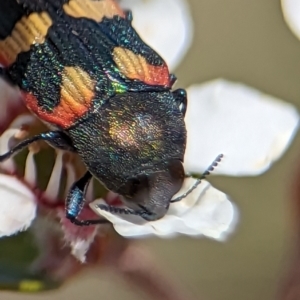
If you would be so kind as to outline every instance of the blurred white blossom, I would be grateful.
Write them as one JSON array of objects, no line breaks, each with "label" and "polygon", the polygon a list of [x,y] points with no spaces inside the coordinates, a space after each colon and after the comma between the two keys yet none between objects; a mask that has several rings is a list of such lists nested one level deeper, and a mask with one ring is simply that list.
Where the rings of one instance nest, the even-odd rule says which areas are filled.
[{"label": "blurred white blossom", "polygon": [[[35,173],[35,166],[33,162],[33,151],[29,151],[26,161],[26,170],[24,178],[19,178],[15,175],[16,171],[16,167],[14,162],[11,158],[1,163],[0,164],[0,237],[12,235],[19,231],[25,230],[30,226],[36,215],[37,201],[36,195],[30,186],[30,182]],[[32,122],[34,118],[28,115],[21,115],[14,121],[6,131],[2,133],[0,140],[0,155],[6,152],[10,149],[9,145],[14,141],[16,142],[19,138],[24,136],[24,131],[21,129],[24,125]],[[5,112],[6,103],[3,99],[2,104]],[[4,94],[8,95],[9,91]]]},{"label": "blurred white blossom", "polygon": [[193,24],[188,4],[186,0],[121,0],[120,2],[122,7],[131,9],[133,13],[133,25],[144,41],[159,53],[167,63],[171,71],[174,70],[179,64],[189,48],[191,44],[193,35]]},{"label": "blurred white blossom", "polygon": [[300,40],[300,0],[281,0],[281,2],[283,13],[285,20],[292,31]]},{"label": "blurred white blossom", "polygon": [[201,84],[195,84],[188,88],[188,107],[185,119],[188,133],[187,147],[185,154],[185,167],[187,172],[201,173],[214,158],[220,153],[225,154],[221,164],[214,173],[219,174],[241,176],[257,175],[267,170],[273,162],[281,156],[290,144],[298,128],[299,122],[299,114],[294,106],[242,84],[234,83],[220,79]]},{"label": "blurred white blossom", "polygon": [[14,234],[19,231],[26,230],[30,226],[36,215],[36,197],[34,193],[23,182],[12,176],[4,174],[0,174],[0,197],[1,201],[0,210],[0,237],[7,236]]}]

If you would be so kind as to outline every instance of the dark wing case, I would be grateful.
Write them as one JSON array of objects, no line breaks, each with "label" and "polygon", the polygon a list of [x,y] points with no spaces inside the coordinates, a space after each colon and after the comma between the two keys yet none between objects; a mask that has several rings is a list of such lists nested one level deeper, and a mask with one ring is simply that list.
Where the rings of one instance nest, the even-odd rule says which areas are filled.
[{"label": "dark wing case", "polygon": [[13,83],[18,85],[24,93],[24,97],[27,107],[45,121],[62,128],[70,127],[90,111],[96,109],[114,95],[128,91],[163,91],[171,88],[171,82],[168,69],[161,57],[141,40],[131,25],[130,15],[124,13],[116,3],[112,0],[0,0],[0,64],[5,67],[7,76]]}]

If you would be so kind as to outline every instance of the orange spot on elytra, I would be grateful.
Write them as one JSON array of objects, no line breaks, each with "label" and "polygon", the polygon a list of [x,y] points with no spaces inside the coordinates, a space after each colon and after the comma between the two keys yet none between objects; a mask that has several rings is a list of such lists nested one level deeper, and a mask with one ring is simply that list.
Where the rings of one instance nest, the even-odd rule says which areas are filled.
[{"label": "orange spot on elytra", "polygon": [[26,106],[41,119],[49,123],[65,128],[70,127],[74,122],[88,111],[94,98],[94,90],[95,82],[90,78],[89,74],[78,67],[65,67],[62,73],[61,94],[60,103],[54,108],[52,112],[47,112],[42,109],[44,108],[39,106],[36,97],[30,93],[24,93]]},{"label": "orange spot on elytra", "polygon": [[20,53],[25,52],[30,50],[31,45],[36,44],[40,44],[44,43],[49,28],[52,24],[52,20],[47,12],[43,12],[39,13],[35,12],[27,16],[22,17],[22,19],[18,21],[12,31],[10,36],[6,37],[4,40],[0,40],[0,63],[7,67],[8,66],[14,63],[17,57]]},{"label": "orange spot on elytra", "polygon": [[25,102],[28,108],[34,113],[42,120],[51,124],[57,125],[62,128],[67,128],[71,126],[77,119],[88,111],[88,107],[82,107],[81,111],[77,110],[76,112],[71,110],[68,106],[66,106],[63,99],[61,99],[61,103],[56,107],[54,108],[52,112],[48,113],[49,112],[44,111],[42,107],[38,106],[38,102],[36,97],[29,93],[24,93]]},{"label": "orange spot on elytra", "polygon": [[100,1],[90,0],[70,0],[69,2],[63,5],[63,9],[65,13],[75,18],[80,18],[84,17],[86,18],[95,20],[97,22],[101,22],[104,17],[111,18],[116,15],[118,15],[124,18],[125,17],[124,13],[120,7],[119,7],[115,1],[111,0],[104,0]]},{"label": "orange spot on elytra", "polygon": [[121,73],[130,79],[136,79],[150,85],[156,85],[169,86],[171,85],[169,76],[170,76],[168,68],[165,63],[160,66],[156,66],[149,64],[143,56],[139,54],[136,54],[129,50],[125,48],[119,47],[115,47],[113,53],[113,57],[114,61],[119,69]]}]

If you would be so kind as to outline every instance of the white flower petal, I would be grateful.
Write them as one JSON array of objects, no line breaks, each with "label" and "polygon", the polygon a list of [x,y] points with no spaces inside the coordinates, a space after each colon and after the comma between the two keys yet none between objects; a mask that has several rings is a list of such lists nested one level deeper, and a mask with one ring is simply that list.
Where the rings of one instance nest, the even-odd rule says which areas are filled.
[{"label": "white flower petal", "polygon": [[155,222],[148,222],[139,216],[118,214],[113,214],[98,208],[98,204],[105,204],[105,201],[102,199],[98,199],[91,203],[90,202],[90,207],[98,214],[104,217],[112,223],[116,231],[121,235],[125,237],[135,238],[140,237],[144,237],[152,235],[163,237],[170,237],[174,236],[178,234],[175,228],[174,224],[178,221],[177,217],[173,217],[165,216],[161,222],[160,226],[156,226]]},{"label": "white flower petal", "polygon": [[282,9],[283,11],[284,17],[287,23],[294,34],[300,39],[300,0],[281,0]]},{"label": "white flower petal", "polygon": [[[161,237],[172,237],[181,234],[196,236],[204,235],[219,240],[224,240],[233,229],[237,222],[237,212],[236,210],[225,194],[212,187],[208,182],[203,181],[185,198],[179,202],[171,204],[168,213],[160,220],[148,222],[140,217],[132,215],[114,214],[99,209],[97,205],[106,203],[101,199],[96,200],[89,205],[96,213],[108,219],[113,225],[115,229],[120,235],[128,237],[143,237],[151,235],[155,235]],[[182,188],[176,196],[181,195],[191,188],[195,184],[196,180],[192,178],[187,178]]]},{"label": "white flower petal", "polygon": [[91,244],[93,241],[93,239],[86,240],[82,240],[78,239],[78,240],[71,241],[70,245],[72,250],[71,251],[72,255],[74,255],[80,262],[84,263],[86,260],[86,254],[89,249]]},{"label": "white flower petal", "polygon": [[185,155],[185,165],[186,171],[200,173],[208,167],[219,154],[224,154],[224,158],[214,172],[219,174],[236,175],[255,175],[261,173],[270,167],[271,163],[279,158],[288,147],[298,128],[299,118],[298,112],[293,106],[275,98],[262,93],[254,89],[241,84],[233,83],[223,80],[216,80],[202,85],[194,85],[188,89],[188,107],[186,117],[186,122],[188,134],[187,147]]},{"label": "white flower petal", "polygon": [[[10,149],[9,145],[11,140],[14,136],[20,132],[20,130],[18,129],[8,129],[1,135],[0,140],[0,155],[2,155],[8,152]],[[15,172],[16,169],[14,160],[10,158],[1,162],[0,161],[0,165],[1,169],[11,173]]]},{"label": "white flower petal", "polygon": [[33,192],[24,184],[16,178],[8,175],[0,174],[0,237],[5,236],[11,235],[28,228],[36,215],[36,198]]},{"label": "white flower petal", "polygon": [[[9,126],[9,128],[7,129],[1,134],[0,139],[0,155],[2,155],[9,151],[15,144],[19,142],[19,137],[23,135],[27,131],[23,130],[22,131],[22,126],[27,125],[28,125],[33,122],[35,118],[32,116],[27,114],[20,115],[16,118],[12,122]],[[16,171],[15,164],[14,160],[12,158],[8,158],[7,160],[1,162],[0,165],[1,169],[7,171],[5,172],[13,173]]]},{"label": "white flower petal", "polygon": [[[200,230],[203,235],[214,239],[221,240],[225,240],[230,233],[234,230],[236,223],[237,225],[238,214],[236,209],[232,202],[228,199],[227,195],[223,193],[207,183],[203,190],[197,189],[194,194],[194,198],[197,198],[198,194],[198,202],[194,205],[193,209],[189,210],[183,217],[187,226],[191,228]],[[197,235],[200,233],[196,233]]]},{"label": "white flower petal", "polygon": [[133,12],[133,25],[145,42],[155,49],[166,61],[170,69],[174,70],[186,53],[191,44],[193,32],[193,25],[188,5],[185,0],[151,0],[147,1],[137,0],[121,0],[121,5],[126,8],[130,8]]}]

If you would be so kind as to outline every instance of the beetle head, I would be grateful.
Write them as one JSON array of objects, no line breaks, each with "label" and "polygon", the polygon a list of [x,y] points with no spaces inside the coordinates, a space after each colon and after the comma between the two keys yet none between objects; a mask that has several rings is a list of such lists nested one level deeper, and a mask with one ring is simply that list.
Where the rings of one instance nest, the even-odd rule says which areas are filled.
[{"label": "beetle head", "polygon": [[138,215],[149,221],[160,219],[165,215],[169,207],[172,198],[181,188],[185,175],[183,166],[180,160],[173,159],[163,163],[163,168],[156,170],[147,169],[133,177],[129,178],[124,185],[121,186],[118,192],[123,196],[125,201],[128,206],[136,211]]}]

